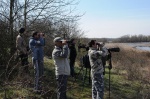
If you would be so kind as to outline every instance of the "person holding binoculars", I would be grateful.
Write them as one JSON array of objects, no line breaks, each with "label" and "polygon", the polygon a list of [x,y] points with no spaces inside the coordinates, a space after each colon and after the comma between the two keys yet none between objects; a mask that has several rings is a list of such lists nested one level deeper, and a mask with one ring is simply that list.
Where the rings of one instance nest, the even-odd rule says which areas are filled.
[{"label": "person holding binoculars", "polygon": [[[108,51],[107,48],[105,48],[96,42],[96,40],[91,40],[89,43],[89,52],[88,50],[89,59],[91,67],[91,71],[92,87],[92,99],[103,99],[104,91],[104,78],[103,71],[104,73],[104,68],[102,60],[102,57],[104,57],[108,55]],[[101,47],[100,50],[98,49],[97,48],[97,47]]]}]

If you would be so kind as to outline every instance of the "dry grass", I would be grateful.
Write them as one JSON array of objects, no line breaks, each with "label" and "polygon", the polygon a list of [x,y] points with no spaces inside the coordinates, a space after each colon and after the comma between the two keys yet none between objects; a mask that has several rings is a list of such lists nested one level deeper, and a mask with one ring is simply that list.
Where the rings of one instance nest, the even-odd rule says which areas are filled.
[{"label": "dry grass", "polygon": [[[127,81],[128,82],[132,82],[130,83],[136,85],[137,83],[136,94],[135,92],[136,99],[148,99],[150,92],[150,52],[146,51],[139,50],[135,48],[133,48],[123,43],[110,43],[105,45],[107,46],[105,47],[109,48],[114,47],[118,47],[120,48],[120,52],[119,53],[113,52],[112,53],[113,69],[118,75],[122,75]],[[148,44],[147,46],[149,46]]]},{"label": "dry grass", "polygon": [[[111,99],[149,99],[150,95],[150,64],[150,52],[138,50],[122,43],[110,43],[105,45],[107,48],[118,47],[120,48],[120,52],[112,52],[112,60],[113,66],[111,74]],[[15,98],[22,99],[55,99],[56,93],[56,82],[54,72],[54,67],[53,62],[51,59],[45,58],[45,76],[43,80],[43,86],[44,91],[43,91],[42,95],[36,94],[33,92],[34,76],[34,72],[33,67],[30,67],[31,75],[26,76],[28,75],[21,77],[23,78],[17,78],[13,71],[12,74],[14,75],[10,81],[10,85],[4,86],[3,87],[5,81],[0,80],[0,98],[4,98],[6,93],[6,97],[10,99],[17,99]],[[81,72],[78,78],[77,76],[76,82],[73,78],[69,78],[68,85],[68,91],[67,96],[68,94],[69,99],[91,99],[91,84],[90,86],[87,79],[84,86],[84,90],[80,90],[83,88],[83,80],[82,78],[83,76]],[[108,96],[108,81],[109,83],[108,76],[108,69],[106,69],[105,82],[105,94],[104,99],[109,99]],[[78,55],[79,60],[81,56],[87,52],[85,50],[84,53],[78,54]],[[76,67],[76,72],[78,73],[80,69],[80,67]],[[80,65],[78,61],[75,65]],[[21,82],[14,85],[12,85],[16,83],[15,82]]]},{"label": "dry grass", "polygon": [[113,65],[116,69],[120,73],[126,74],[126,77],[131,80],[141,80],[145,82],[146,83],[150,83],[150,64],[149,66],[150,62],[150,52],[146,51],[139,50],[131,47],[125,44],[121,43],[108,43],[110,44],[106,44],[106,47],[110,48],[111,47],[118,47],[120,48],[120,52],[118,53],[112,52],[112,56],[113,64],[115,65]]}]

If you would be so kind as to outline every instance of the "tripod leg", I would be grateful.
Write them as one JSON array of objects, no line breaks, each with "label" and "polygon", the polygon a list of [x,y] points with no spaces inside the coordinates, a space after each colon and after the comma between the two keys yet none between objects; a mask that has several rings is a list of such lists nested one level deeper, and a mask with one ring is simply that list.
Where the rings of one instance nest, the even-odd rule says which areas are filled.
[{"label": "tripod leg", "polygon": [[89,67],[89,85],[91,81],[91,76],[90,78],[91,73],[91,69]]},{"label": "tripod leg", "polygon": [[110,68],[109,70],[109,99],[110,99]]},{"label": "tripod leg", "polygon": [[82,70],[83,72],[83,65],[77,74],[77,76],[75,78],[74,82],[75,82],[79,75]]},{"label": "tripod leg", "polygon": [[82,91],[84,88],[84,86],[86,78],[87,73],[87,69],[86,67],[85,76],[84,74],[84,70],[83,73],[83,86]]}]

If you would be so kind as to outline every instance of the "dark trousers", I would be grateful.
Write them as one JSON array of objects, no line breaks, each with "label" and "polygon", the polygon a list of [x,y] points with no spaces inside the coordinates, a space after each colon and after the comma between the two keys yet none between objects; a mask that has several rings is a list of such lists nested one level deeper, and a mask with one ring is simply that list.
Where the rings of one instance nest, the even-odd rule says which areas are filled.
[{"label": "dark trousers", "polygon": [[57,99],[67,99],[66,93],[67,89],[67,82],[68,76],[66,75],[56,75],[57,85]]},{"label": "dark trousers", "polygon": [[29,72],[28,67],[29,67],[28,64],[29,64],[28,59],[28,55],[26,54],[20,54],[19,56],[21,59],[21,65],[23,66],[22,69],[23,71],[21,72],[27,72],[25,73]]},{"label": "dark trousers", "polygon": [[73,78],[75,73],[74,68],[75,60],[70,60],[70,73]]}]

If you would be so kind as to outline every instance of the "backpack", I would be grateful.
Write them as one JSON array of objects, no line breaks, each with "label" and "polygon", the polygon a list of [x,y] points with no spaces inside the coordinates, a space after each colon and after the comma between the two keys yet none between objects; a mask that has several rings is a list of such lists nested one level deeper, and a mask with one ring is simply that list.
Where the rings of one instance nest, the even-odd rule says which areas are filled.
[{"label": "backpack", "polygon": [[[82,63],[85,68],[91,68],[88,54],[87,54],[83,56],[82,59]],[[102,62],[104,69],[103,75],[105,75],[105,69],[106,61],[106,57],[102,57]]]},{"label": "backpack", "polygon": [[84,55],[82,58],[83,66],[86,68],[91,68],[89,58],[88,54]]}]

